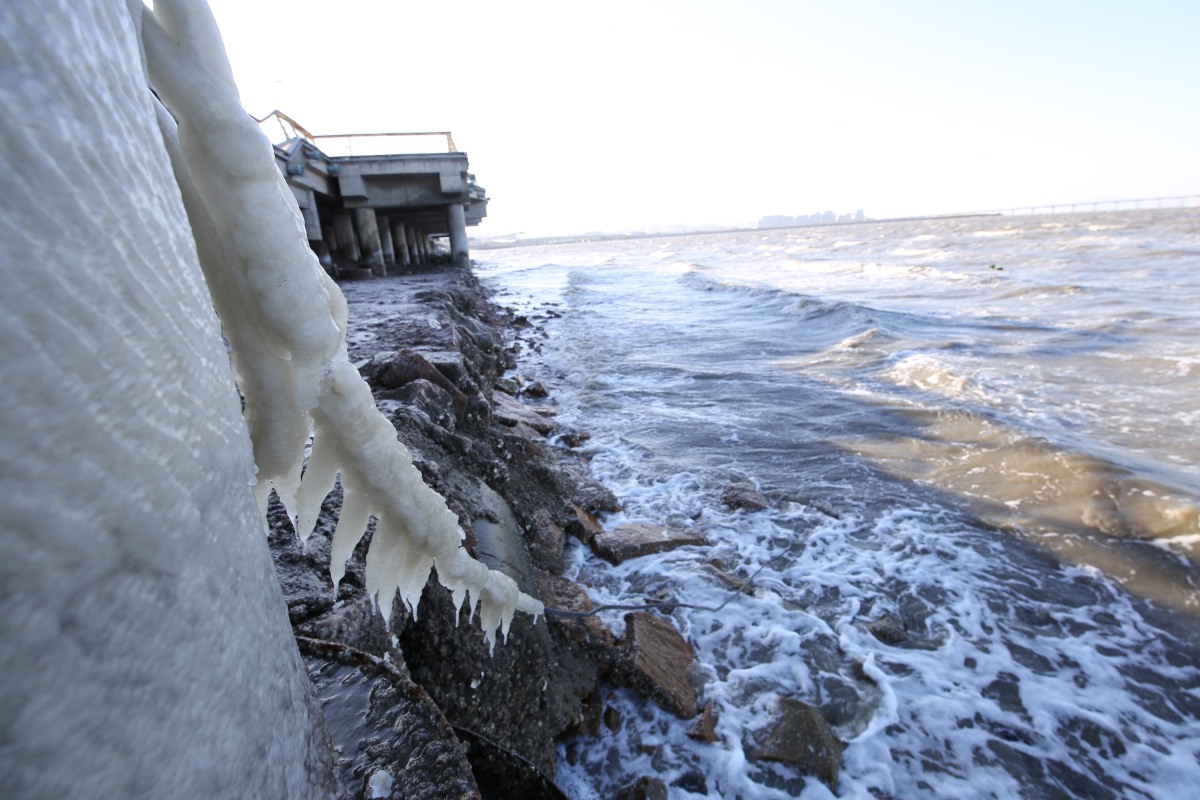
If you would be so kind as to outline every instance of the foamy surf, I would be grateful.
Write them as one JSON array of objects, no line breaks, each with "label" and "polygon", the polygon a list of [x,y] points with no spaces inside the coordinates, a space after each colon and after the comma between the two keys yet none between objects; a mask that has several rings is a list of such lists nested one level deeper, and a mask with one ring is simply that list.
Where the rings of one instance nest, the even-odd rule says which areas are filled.
[{"label": "foamy surf", "polygon": [[[632,774],[659,775],[673,798],[1188,797],[1200,779],[1200,614],[1196,607],[1200,468],[1189,421],[1196,416],[1190,359],[1200,350],[1200,312],[1176,297],[1200,291],[1195,211],[1026,219],[947,220],[861,227],[852,241],[834,230],[813,229],[502,251],[482,272],[504,301],[546,326],[533,369],[554,392],[565,423],[594,434],[586,446],[594,473],[618,494],[625,508],[603,524],[648,521],[697,527],[710,543],[611,566],[577,543],[569,551],[570,572],[600,603],[655,598],[722,610],[674,609],[672,619],[697,651],[700,695],[718,714],[715,743],[691,740],[687,722],[620,690],[604,694],[613,728],[562,744],[557,781],[572,798],[611,797]],[[818,707],[845,745],[835,790],[789,766],[755,760],[754,738],[782,704],[794,698]],[[767,512],[730,511],[719,498],[732,480],[752,480],[773,503]],[[605,621],[620,631],[622,614],[608,611]]]}]

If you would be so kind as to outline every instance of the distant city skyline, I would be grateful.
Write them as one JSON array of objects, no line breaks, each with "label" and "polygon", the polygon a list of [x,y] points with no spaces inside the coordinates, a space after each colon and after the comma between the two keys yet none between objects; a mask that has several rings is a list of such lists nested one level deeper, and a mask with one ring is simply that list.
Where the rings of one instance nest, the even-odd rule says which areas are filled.
[{"label": "distant city skyline", "polygon": [[1014,0],[1001,6],[920,0],[897,5],[886,0],[748,0],[735,6],[715,0],[619,0],[595,5],[519,0],[506,4],[462,0],[453,7],[346,0],[333,10],[312,0],[211,0],[247,109],[258,117],[278,107],[316,133],[450,130],[493,202],[479,234],[521,231],[527,234],[697,225],[709,220],[753,222],[764,214],[864,208],[877,218],[1044,204],[1189,194],[1200,191],[1200,163],[1193,141],[1200,119],[1195,85],[1200,75],[1200,2],[1151,0],[1139,3]]},{"label": "distant city skyline", "polygon": [[838,213],[832,210],[792,216],[784,215],[770,215],[762,217],[757,224],[758,229],[763,229],[805,225],[826,225],[839,223],[860,222],[866,221],[867,218],[862,208],[853,213]]}]

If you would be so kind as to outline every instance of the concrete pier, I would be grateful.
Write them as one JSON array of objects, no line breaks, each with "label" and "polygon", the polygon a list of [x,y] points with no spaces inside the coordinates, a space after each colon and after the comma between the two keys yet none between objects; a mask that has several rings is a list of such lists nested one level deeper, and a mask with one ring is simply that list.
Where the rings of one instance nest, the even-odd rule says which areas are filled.
[{"label": "concrete pier", "polygon": [[377,217],[377,224],[385,268],[396,266],[396,261],[391,228],[387,217]]},{"label": "concrete pier", "polygon": [[338,261],[350,263],[357,263],[362,259],[358,244],[357,236],[350,213],[340,213],[333,216],[333,225],[336,237]]},{"label": "concrete pier", "polygon": [[403,223],[393,222],[392,228],[393,232],[393,240],[395,252],[398,264],[402,268],[408,268],[411,264],[411,258],[408,247],[405,226]]},{"label": "concrete pier", "polygon": [[[266,131],[282,128],[294,135],[275,145],[276,162],[302,211],[310,242],[332,273],[339,267],[368,268],[380,276],[390,269],[410,268],[426,264],[444,248],[456,264],[469,263],[467,228],[486,218],[487,194],[470,172],[467,154],[457,151],[449,134],[444,134],[448,153],[329,156],[320,146],[329,140],[384,141],[367,137],[431,136],[436,134],[358,134],[339,136],[315,136],[278,111],[260,121]],[[436,247],[430,238],[445,243]]]},{"label": "concrete pier", "polygon": [[457,265],[465,266],[469,264],[468,242],[467,238],[465,212],[463,205],[455,203],[447,206],[447,222],[450,244],[450,250],[452,261]]},{"label": "concrete pier", "polygon": [[375,210],[370,208],[360,207],[354,209],[354,221],[358,236],[358,243],[364,264],[376,274],[381,275],[385,274],[382,248]]},{"label": "concrete pier", "polygon": [[419,266],[426,264],[424,246],[424,236],[420,229],[414,229],[412,245],[414,262]]}]

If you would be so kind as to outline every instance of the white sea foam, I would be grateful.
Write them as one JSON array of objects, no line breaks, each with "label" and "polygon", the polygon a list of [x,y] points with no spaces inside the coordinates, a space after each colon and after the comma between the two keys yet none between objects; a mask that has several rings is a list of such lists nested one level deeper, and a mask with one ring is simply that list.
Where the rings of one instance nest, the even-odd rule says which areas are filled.
[{"label": "white sea foam", "polygon": [[983,392],[965,376],[956,372],[954,368],[943,360],[929,354],[920,353],[903,356],[881,375],[887,379],[893,381],[898,385],[936,393],[953,398],[973,396],[984,400]]},{"label": "white sea foam", "polygon": [[[1020,793],[1020,778],[1036,761],[1062,773],[1053,778],[1070,791],[1086,794],[1092,768],[1071,772],[1080,761],[1103,764],[1109,781],[1145,791],[1156,785],[1182,787],[1196,769],[1181,758],[1196,752],[1197,721],[1139,699],[1143,681],[1196,683],[1197,669],[1159,662],[1157,637],[1125,597],[1085,570],[1064,577],[1092,602],[1022,602],[1019,595],[1047,579],[1036,567],[1005,563],[1004,549],[929,508],[893,508],[873,517],[835,519],[799,506],[779,515],[718,512],[696,475],[682,475],[658,485],[636,481],[632,454],[609,452],[598,470],[626,501],[626,511],[607,520],[610,525],[629,519],[683,519],[703,507],[697,522],[714,543],[709,553],[679,551],[608,568],[577,547],[572,556],[577,576],[600,602],[618,602],[664,592],[682,602],[714,604],[728,593],[703,563],[713,558],[744,578],[765,564],[752,597],[737,596],[719,613],[680,609],[674,620],[698,650],[705,698],[713,700],[720,719],[716,745],[699,744],[685,737],[682,723],[620,691],[605,700],[623,713],[624,727],[587,747],[578,764],[559,767],[567,782],[602,781],[608,759],[619,753],[622,768],[675,778],[694,768],[708,775],[710,797],[752,796],[769,798],[795,796],[797,781],[782,768],[754,766],[746,757],[747,742],[777,696],[798,697],[828,708],[835,687],[856,695],[834,729],[848,742],[840,797],[869,797],[871,788],[899,795],[1005,797]],[[886,613],[903,617],[910,628],[907,640],[890,646],[866,632],[865,623]],[[825,790],[809,781],[803,796],[825,796]],[[1018,587],[1018,599],[1006,598],[1006,584]],[[615,614],[608,620],[618,632],[623,624]]]}]

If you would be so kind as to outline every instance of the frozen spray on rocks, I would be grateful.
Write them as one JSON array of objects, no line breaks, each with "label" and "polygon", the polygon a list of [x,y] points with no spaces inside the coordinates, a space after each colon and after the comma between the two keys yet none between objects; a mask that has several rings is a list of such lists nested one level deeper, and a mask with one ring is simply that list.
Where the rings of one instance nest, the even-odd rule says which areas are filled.
[{"label": "frozen spray on rocks", "polygon": [[[336,584],[372,513],[379,519],[367,560],[368,593],[388,618],[393,595],[398,594],[413,611],[432,567],[460,604],[469,597],[480,606],[485,638],[493,644],[497,628],[506,633],[514,612],[541,613],[541,603],[520,593],[512,579],[470,558],[461,547],[462,531],[443,499],[425,485],[408,452],[374,404],[369,388],[345,356],[346,302],[308,246],[301,217],[277,167],[267,141],[242,108],[213,18],[204,3],[168,2],[142,11],[142,36],[151,85],[179,119],[178,137],[174,137],[167,114],[158,116],[193,226],[202,265],[230,343],[259,471],[255,494],[263,510],[272,487],[288,509],[302,539],[310,534],[318,507],[340,474],[347,501],[335,535],[331,571]],[[308,470],[300,477],[305,447],[314,432]]]}]

